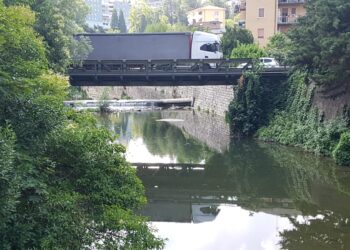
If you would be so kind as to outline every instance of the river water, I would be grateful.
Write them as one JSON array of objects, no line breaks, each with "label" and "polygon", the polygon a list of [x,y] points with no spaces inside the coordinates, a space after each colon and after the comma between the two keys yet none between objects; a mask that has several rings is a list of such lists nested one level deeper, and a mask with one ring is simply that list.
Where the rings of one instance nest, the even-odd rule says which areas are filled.
[{"label": "river water", "polygon": [[235,141],[230,139],[228,127],[223,118],[191,111],[163,111],[159,112],[120,113],[98,116],[101,124],[120,136],[116,140],[126,146],[126,159],[138,166],[137,172],[145,187],[148,204],[140,213],[149,218],[158,235],[166,239],[166,249],[186,250],[279,249],[350,249],[350,171],[338,168],[331,160],[303,152],[299,149],[249,140]]}]

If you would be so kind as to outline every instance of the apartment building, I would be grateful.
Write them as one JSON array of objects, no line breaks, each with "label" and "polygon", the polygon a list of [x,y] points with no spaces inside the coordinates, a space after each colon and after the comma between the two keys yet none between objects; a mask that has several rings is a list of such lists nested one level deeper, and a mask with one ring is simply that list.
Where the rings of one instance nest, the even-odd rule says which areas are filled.
[{"label": "apartment building", "polygon": [[306,0],[278,0],[278,18],[277,23],[278,27],[278,31],[282,32],[286,32],[293,24],[297,23],[299,17],[306,15],[306,13],[305,4]]},{"label": "apartment building", "polygon": [[305,0],[242,0],[240,7],[240,17],[239,24],[251,31],[256,42],[261,46],[266,46],[270,37],[279,32],[287,32],[291,26],[297,23],[299,17],[306,15],[305,4]]},{"label": "apartment building", "polygon": [[218,7],[209,5],[204,7],[203,7],[192,10],[187,13],[187,17],[189,25],[191,25],[195,27],[198,27],[204,30],[207,30],[213,33],[218,35],[222,34],[225,30],[225,8],[222,8]]},{"label": "apartment building", "polygon": [[88,5],[89,9],[89,13],[86,18],[87,25],[93,28],[94,26],[98,26],[102,27],[106,29],[110,28],[110,25],[112,14],[116,0],[85,0],[85,3]]},{"label": "apartment building", "polygon": [[85,2],[89,8],[89,12],[87,16],[86,17],[86,22],[88,26],[93,28],[95,26],[103,26],[102,11],[102,0],[85,0]]}]

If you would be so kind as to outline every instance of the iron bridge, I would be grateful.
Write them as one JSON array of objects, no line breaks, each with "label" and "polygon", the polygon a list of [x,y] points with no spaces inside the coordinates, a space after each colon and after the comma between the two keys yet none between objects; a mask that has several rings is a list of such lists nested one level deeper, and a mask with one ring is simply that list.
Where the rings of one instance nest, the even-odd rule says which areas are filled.
[{"label": "iron bridge", "polygon": [[[185,60],[100,60],[102,61],[86,60],[79,64],[72,65],[69,70],[70,82],[72,86],[189,86],[212,85],[228,85],[237,84],[237,80],[243,75],[245,71],[250,70],[255,67],[251,59],[187,59]],[[261,71],[262,77],[286,77],[288,72],[287,67],[277,67],[275,68],[265,68]]]}]

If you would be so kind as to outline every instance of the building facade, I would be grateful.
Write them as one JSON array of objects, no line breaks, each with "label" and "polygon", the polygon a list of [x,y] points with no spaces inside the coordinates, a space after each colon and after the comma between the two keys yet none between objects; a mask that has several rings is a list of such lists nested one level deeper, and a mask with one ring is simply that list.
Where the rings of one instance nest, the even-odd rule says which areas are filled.
[{"label": "building facade", "polygon": [[187,13],[187,17],[189,25],[200,28],[204,30],[207,30],[215,34],[219,34],[219,35],[225,32],[225,8],[215,7],[217,6],[209,6],[211,5],[199,8],[192,10]]},{"label": "building facade", "polygon": [[104,28],[105,29],[109,29],[114,8],[115,2],[118,0],[85,0],[85,3],[88,5],[89,9],[89,13],[86,18],[87,25],[92,28],[95,26],[99,26]]},{"label": "building facade", "polygon": [[131,9],[131,5],[129,1],[123,0],[117,0],[114,5],[114,7],[118,15],[118,19],[119,18],[119,14],[121,10],[122,11],[124,16],[125,22],[127,29],[128,30],[130,26],[130,22],[129,18]]},{"label": "building facade", "polygon": [[102,11],[102,0],[85,0],[86,5],[89,7],[89,12],[86,18],[86,22],[88,26],[93,28],[95,26],[103,26]]},{"label": "building facade", "polygon": [[269,38],[278,32],[287,32],[291,26],[297,23],[299,17],[306,15],[305,4],[305,0],[263,0],[265,1],[257,0],[242,0],[240,7],[240,16],[239,25],[246,28],[251,31],[256,42],[261,46],[266,46],[269,40]]}]

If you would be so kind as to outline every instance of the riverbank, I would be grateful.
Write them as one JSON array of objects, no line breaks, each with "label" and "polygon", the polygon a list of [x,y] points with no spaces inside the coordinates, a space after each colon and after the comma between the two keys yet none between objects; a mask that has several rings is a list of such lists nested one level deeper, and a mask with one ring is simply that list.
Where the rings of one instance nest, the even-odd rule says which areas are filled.
[{"label": "riverbank", "polygon": [[[295,71],[290,76],[288,80],[284,82],[267,82],[256,76],[252,76],[247,78],[245,83],[239,88],[235,100],[230,104],[229,119],[233,133],[239,136],[254,136],[261,140],[275,142],[286,145],[297,146],[314,153],[331,157],[340,165],[346,166],[350,165],[350,147],[349,130],[350,121],[349,110],[350,98],[345,98],[350,95],[350,90],[345,88],[346,91],[338,92],[334,89],[329,93],[339,93],[335,96],[329,95],[325,92],[321,92],[319,87],[310,81],[306,73]],[[339,88],[344,90],[344,86],[340,85]]]}]

